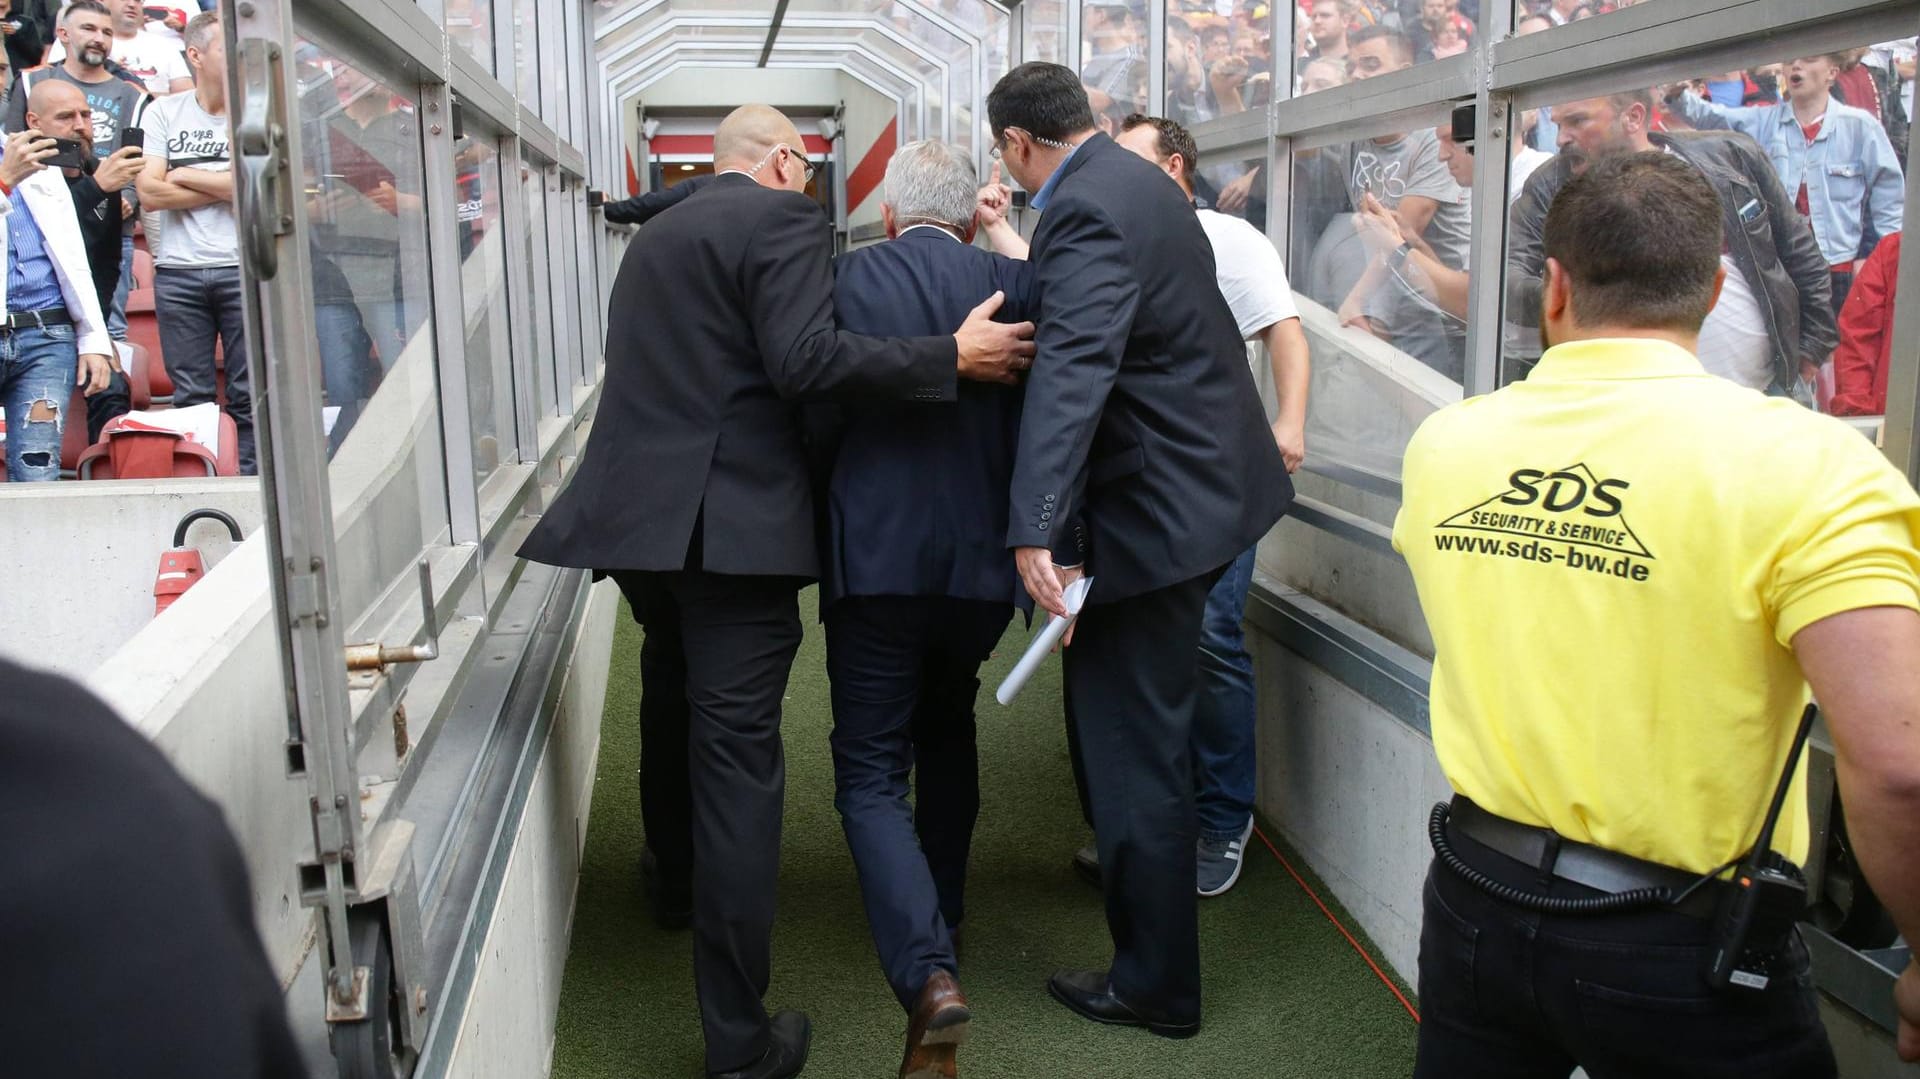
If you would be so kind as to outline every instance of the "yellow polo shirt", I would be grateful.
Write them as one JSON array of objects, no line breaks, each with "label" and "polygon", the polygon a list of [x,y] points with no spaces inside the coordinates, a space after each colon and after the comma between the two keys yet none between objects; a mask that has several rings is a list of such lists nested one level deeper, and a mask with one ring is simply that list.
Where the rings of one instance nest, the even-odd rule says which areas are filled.
[{"label": "yellow polo shirt", "polygon": [[[1839,612],[1878,605],[1920,609],[1920,499],[1902,475],[1860,435],[1840,422],[1706,374],[1691,352],[1649,339],[1609,339],[1555,346],[1523,383],[1443,409],[1423,423],[1407,447],[1394,543],[1410,564],[1436,649],[1430,701],[1434,748],[1452,787],[1491,812],[1605,848],[1702,873],[1751,847],[1809,692],[1789,644],[1799,629]],[[1774,841],[1776,850],[1803,862],[1809,835],[1802,782]]]}]

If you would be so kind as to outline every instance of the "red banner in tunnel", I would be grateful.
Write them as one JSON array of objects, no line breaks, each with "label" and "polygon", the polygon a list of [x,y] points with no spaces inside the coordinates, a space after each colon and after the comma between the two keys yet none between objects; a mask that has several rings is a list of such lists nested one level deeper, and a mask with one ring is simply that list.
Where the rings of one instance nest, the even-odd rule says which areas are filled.
[{"label": "red banner in tunnel", "polygon": [[886,127],[849,175],[846,186],[848,212],[857,209],[880,185],[884,177],[886,168],[898,144],[898,120],[897,115]]}]

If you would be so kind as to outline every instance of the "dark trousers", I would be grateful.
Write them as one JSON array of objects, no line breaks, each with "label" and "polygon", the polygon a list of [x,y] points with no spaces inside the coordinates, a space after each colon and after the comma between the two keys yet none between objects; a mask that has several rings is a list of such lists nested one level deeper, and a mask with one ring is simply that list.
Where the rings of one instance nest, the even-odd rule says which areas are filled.
[{"label": "dark trousers", "polygon": [[88,440],[90,444],[99,442],[104,426],[112,420],[126,414],[132,410],[131,390],[126,373],[117,371],[111,375],[109,386],[86,399]]},{"label": "dark trousers", "polygon": [[[666,702],[674,687],[646,686],[654,706],[643,705],[643,782],[650,841],[669,848],[684,834],[691,862],[695,977],[709,1071],[736,1070],[760,1058],[768,1046],[768,1017],[762,1000],[770,977],[770,933],[774,917],[784,784],[784,760],[780,733],[781,699],[802,633],[797,606],[798,579],[717,575],[697,569],[668,572],[617,572],[613,575],[645,629],[652,661],[643,648],[643,672],[672,669],[681,676],[684,712]],[[673,820],[671,781],[646,782],[673,773],[677,763],[685,779],[686,831]],[[669,747],[683,746],[678,761]]]},{"label": "dark trousers", "polygon": [[244,333],[243,288],[239,267],[199,268],[161,267],[155,270],[153,291],[157,324],[165,367],[175,387],[174,406],[185,407],[216,400],[216,338],[224,349],[226,411],[234,420],[238,434],[238,462],[241,475],[256,473],[254,428],[247,349]]},{"label": "dark trousers", "polygon": [[1199,672],[1198,652],[1203,606],[1217,571],[1141,595],[1089,608],[1076,625],[1074,643],[1064,651],[1064,671],[1102,872],[1108,924],[1115,951],[1110,973],[1111,988],[1125,1003],[1155,1019],[1186,1023],[1200,1016],[1199,951],[1195,886],[1197,834],[1190,741]]},{"label": "dark trousers", "polygon": [[[844,597],[830,605],[825,617],[834,720],[835,801],[858,872],[866,914],[883,969],[898,1000],[908,1010],[935,969],[958,973],[949,930],[964,918],[964,878],[979,802],[974,703],[979,687],[978,672],[1012,617],[1010,604],[939,597]],[[914,805],[908,806],[908,772],[915,778]]]},{"label": "dark trousers", "polygon": [[[1426,881],[1419,961],[1420,1026],[1415,1079],[1565,1079],[1578,1064],[1594,1079],[1827,1079],[1837,1071],[1817,1009],[1805,948],[1795,934],[1782,969],[1764,991],[1711,991],[1703,978],[1709,922],[1665,909],[1598,916],[1552,916],[1531,913],[1492,898],[1436,863]],[[1553,895],[1592,896],[1593,890],[1555,879],[1542,886],[1534,870],[1454,832],[1449,833],[1457,853],[1472,866],[1507,884]]]}]

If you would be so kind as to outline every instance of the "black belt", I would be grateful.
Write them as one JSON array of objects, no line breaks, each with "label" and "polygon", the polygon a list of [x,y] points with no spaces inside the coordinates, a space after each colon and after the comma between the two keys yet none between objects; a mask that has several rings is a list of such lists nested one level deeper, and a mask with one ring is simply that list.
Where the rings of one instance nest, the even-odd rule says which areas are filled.
[{"label": "black belt", "polygon": [[1700,918],[1711,918],[1715,914],[1724,882],[1716,880],[1696,889],[1702,875],[1563,838],[1549,829],[1521,824],[1493,814],[1477,806],[1464,795],[1453,796],[1448,824],[1455,832],[1542,873],[1606,893],[1618,893],[1661,887],[1676,897],[1694,888],[1685,900],[1672,909]]},{"label": "black belt", "polygon": [[71,316],[64,306],[30,311],[10,312],[0,319],[0,330],[9,331],[30,327],[44,328],[51,326],[72,324]]}]

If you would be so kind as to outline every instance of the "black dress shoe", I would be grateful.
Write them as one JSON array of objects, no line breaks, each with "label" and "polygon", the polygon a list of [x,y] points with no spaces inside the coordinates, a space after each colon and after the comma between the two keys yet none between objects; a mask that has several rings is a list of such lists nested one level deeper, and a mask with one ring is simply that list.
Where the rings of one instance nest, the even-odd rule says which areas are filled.
[{"label": "black dress shoe", "polygon": [[804,1013],[796,1010],[785,1010],[775,1014],[770,1018],[769,1047],[760,1059],[740,1069],[709,1073],[711,1079],[784,1079],[799,1074],[807,1060],[811,1029],[810,1021]]},{"label": "black dress shoe", "polygon": [[1197,1017],[1190,1020],[1148,1015],[1135,1010],[1113,994],[1107,972],[1098,971],[1060,971],[1051,976],[1048,985],[1050,994],[1071,1010],[1084,1017],[1103,1024],[1146,1027],[1151,1033],[1170,1038],[1187,1038],[1199,1033],[1200,1023]]},{"label": "black dress shoe", "polygon": [[691,924],[692,914],[691,880],[687,878],[676,879],[662,870],[655,852],[651,847],[644,847],[639,862],[639,874],[644,891],[651,907],[656,924],[667,931],[687,928]]}]

